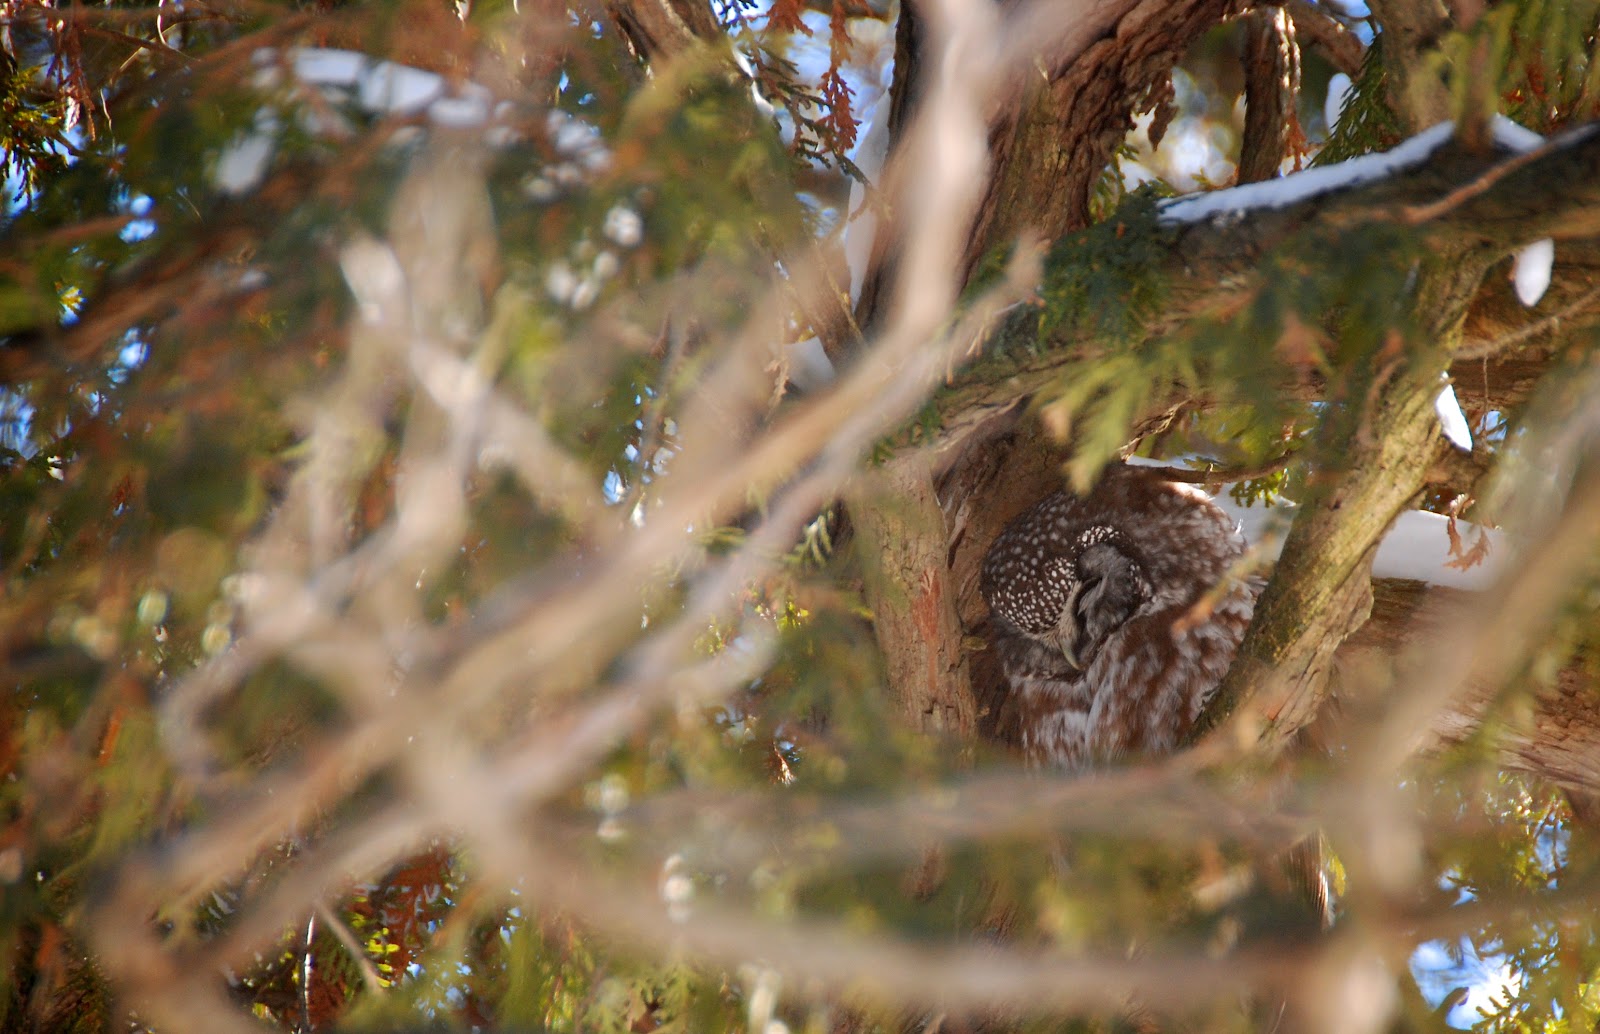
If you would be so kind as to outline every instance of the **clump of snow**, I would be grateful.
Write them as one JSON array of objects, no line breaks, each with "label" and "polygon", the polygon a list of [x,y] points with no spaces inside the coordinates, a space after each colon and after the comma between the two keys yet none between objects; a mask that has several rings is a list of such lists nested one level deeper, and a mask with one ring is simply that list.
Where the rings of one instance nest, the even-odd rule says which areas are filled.
[{"label": "clump of snow", "polygon": [[1324,107],[1325,120],[1328,133],[1332,135],[1352,90],[1352,80],[1346,73],[1339,72],[1330,77]]},{"label": "clump of snow", "polygon": [[1519,299],[1525,306],[1532,307],[1542,298],[1550,283],[1554,254],[1554,245],[1551,239],[1545,238],[1528,245],[1516,253],[1512,275],[1515,291]]},{"label": "clump of snow", "polygon": [[629,248],[637,246],[643,238],[643,223],[638,213],[629,207],[617,204],[608,211],[604,221],[603,234],[620,247]]},{"label": "clump of snow", "polygon": [[361,106],[367,111],[402,114],[412,114],[426,109],[431,103],[444,95],[446,83],[437,75],[418,69],[385,61],[375,62],[358,80],[357,93]]},{"label": "clump of snow", "polygon": [[1463,451],[1472,452],[1472,441],[1469,424],[1460,406],[1452,385],[1447,384],[1435,398],[1435,410],[1441,426],[1441,430],[1447,440]]},{"label": "clump of snow", "polygon": [[1454,126],[1449,123],[1441,123],[1407,140],[1388,152],[1361,156],[1335,165],[1313,168],[1281,178],[1174,200],[1162,205],[1161,218],[1168,223],[1199,222],[1216,216],[1241,215],[1252,209],[1283,207],[1318,196],[1378,181],[1421,164],[1452,137]]},{"label": "clump of snow", "polygon": [[[1504,568],[1509,548],[1502,533],[1460,520],[1455,521],[1457,534],[1470,547],[1482,535],[1488,541],[1488,553],[1482,562],[1466,570],[1448,566],[1456,559],[1450,551],[1449,517],[1413,509],[1402,514],[1381,541],[1373,566],[1373,577],[1416,580],[1448,588],[1479,591],[1489,588]],[[1260,537],[1265,530],[1277,525],[1282,528],[1287,517],[1278,507],[1241,507],[1234,503],[1224,489],[1214,500],[1241,525],[1242,532],[1251,543],[1274,541]]]},{"label": "clump of snow", "polygon": [[782,345],[789,380],[803,391],[821,390],[836,379],[836,371],[817,336],[812,336],[801,340]]},{"label": "clump of snow", "polygon": [[253,128],[223,150],[212,173],[212,178],[219,190],[229,195],[238,195],[246,192],[258,185],[264,177],[277,145],[278,121],[270,110],[264,109],[257,112]]},{"label": "clump of snow", "polygon": [[[369,60],[366,54],[331,48],[297,48],[288,52],[289,64],[297,80],[308,85],[348,87],[356,84]],[[269,68],[280,58],[277,52],[264,49],[255,54],[257,64]]]},{"label": "clump of snow", "polygon": [[1519,153],[1526,153],[1537,149],[1546,143],[1546,138],[1539,134],[1522,126],[1503,116],[1497,115],[1491,120],[1490,127],[1491,137],[1496,145],[1503,149]]}]

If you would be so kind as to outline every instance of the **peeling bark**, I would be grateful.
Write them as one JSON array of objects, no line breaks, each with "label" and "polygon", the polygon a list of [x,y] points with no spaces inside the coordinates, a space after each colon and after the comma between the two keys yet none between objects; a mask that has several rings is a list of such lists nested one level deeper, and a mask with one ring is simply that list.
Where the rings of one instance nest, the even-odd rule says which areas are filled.
[{"label": "peeling bark", "polygon": [[1048,241],[1089,224],[1092,193],[1132,125],[1133,114],[1149,103],[1189,47],[1205,30],[1245,9],[1242,0],[1128,0],[1116,5],[1097,5],[1086,19],[1092,40],[1086,47],[1060,50],[1041,57],[1038,67],[1019,77],[1020,98],[1008,105],[991,132],[993,174],[973,227],[964,265],[969,275],[988,252],[1028,233]]}]

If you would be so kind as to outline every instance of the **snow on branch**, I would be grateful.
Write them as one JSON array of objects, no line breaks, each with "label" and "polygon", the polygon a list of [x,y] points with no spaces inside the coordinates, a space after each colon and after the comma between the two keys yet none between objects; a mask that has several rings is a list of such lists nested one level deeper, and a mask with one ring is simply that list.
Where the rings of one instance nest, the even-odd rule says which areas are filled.
[{"label": "snow on branch", "polygon": [[[1390,151],[1358,157],[1333,165],[1309,169],[1282,178],[1176,199],[1161,206],[1162,220],[1173,223],[1190,223],[1221,217],[1240,220],[1256,209],[1279,209],[1325,195],[1376,183],[1424,164],[1455,135],[1454,123],[1440,123],[1398,145]],[[1499,115],[1491,124],[1492,139],[1498,152],[1523,155],[1545,144],[1544,138]]]}]

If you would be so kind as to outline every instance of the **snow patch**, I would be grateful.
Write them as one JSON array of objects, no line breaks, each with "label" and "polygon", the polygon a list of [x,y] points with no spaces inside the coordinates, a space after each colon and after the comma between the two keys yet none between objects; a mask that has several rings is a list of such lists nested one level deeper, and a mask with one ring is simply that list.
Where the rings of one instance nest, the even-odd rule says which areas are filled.
[{"label": "snow patch", "polygon": [[211,176],[218,189],[224,193],[237,196],[251,190],[262,181],[277,146],[278,122],[270,111],[263,109],[257,112],[254,127],[229,145],[219,155]]},{"label": "snow patch", "polygon": [[1537,149],[1546,143],[1546,138],[1539,134],[1522,126],[1503,116],[1497,115],[1491,120],[1490,127],[1491,137],[1496,144],[1503,149],[1519,153],[1526,153]]},{"label": "snow patch", "polygon": [[[1361,156],[1330,166],[1312,168],[1277,179],[1176,199],[1161,205],[1161,219],[1168,223],[1193,223],[1217,217],[1242,218],[1251,210],[1281,208],[1326,194],[1374,183],[1423,164],[1454,135],[1454,123],[1444,122],[1419,133],[1387,152]],[[1498,115],[1491,124],[1491,134],[1496,144],[1504,150],[1522,153],[1544,144],[1544,138]]]},{"label": "snow patch", "polygon": [[[331,48],[298,48],[289,52],[290,64],[297,80],[309,85],[348,87],[356,83],[369,59],[366,54]],[[259,65],[268,66],[279,56],[269,49],[256,52],[255,59]]]},{"label": "snow patch", "polygon": [[815,391],[826,387],[836,379],[836,370],[824,350],[819,337],[812,336],[802,340],[782,345],[788,368],[788,376],[795,386],[804,391]]},{"label": "snow patch", "polygon": [[1550,283],[1554,254],[1553,240],[1546,238],[1531,243],[1516,253],[1512,275],[1515,291],[1519,299],[1525,306],[1532,307],[1542,298]]},{"label": "snow patch", "polygon": [[1162,220],[1171,223],[1197,222],[1218,216],[1232,215],[1241,216],[1251,209],[1280,208],[1315,197],[1381,180],[1421,164],[1452,137],[1454,128],[1452,123],[1441,123],[1405,141],[1390,151],[1358,157],[1335,165],[1310,169],[1281,178],[1174,200],[1161,206]]},{"label": "snow patch", "polygon": [[1330,77],[1324,107],[1324,114],[1328,135],[1333,133],[1352,90],[1352,80],[1346,73],[1340,72]]},{"label": "snow patch", "polygon": [[1469,424],[1460,406],[1452,385],[1446,384],[1435,400],[1435,410],[1441,426],[1441,430],[1448,441],[1461,450],[1471,453],[1472,441]]}]

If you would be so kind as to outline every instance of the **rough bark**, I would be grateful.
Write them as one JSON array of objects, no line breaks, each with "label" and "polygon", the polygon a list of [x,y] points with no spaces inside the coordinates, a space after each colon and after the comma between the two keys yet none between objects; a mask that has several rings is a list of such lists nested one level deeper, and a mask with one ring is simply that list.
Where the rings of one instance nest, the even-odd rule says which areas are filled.
[{"label": "rough bark", "polygon": [[607,9],[638,58],[645,63],[655,63],[672,58],[688,50],[697,43],[721,39],[722,33],[709,5],[701,0],[616,0],[607,4]]},{"label": "rough bark", "polygon": [[862,551],[866,598],[884,654],[890,692],[896,697],[901,713],[911,717],[923,731],[968,741],[977,733],[978,719],[962,637],[949,631],[959,627],[945,546],[949,535],[934,487],[931,457],[916,451],[897,458],[868,473],[848,498],[858,549]]},{"label": "rough bark", "polygon": [[1415,313],[1425,346],[1401,352],[1398,337],[1395,356],[1376,355],[1345,384],[1337,384],[1322,422],[1312,498],[1303,499],[1272,579],[1257,605],[1256,617],[1208,713],[1214,721],[1245,700],[1252,706],[1239,719],[1259,731],[1268,749],[1280,749],[1315,716],[1325,696],[1333,652],[1369,616],[1371,561],[1384,534],[1421,488],[1435,457],[1447,447],[1438,433],[1433,407],[1440,379],[1459,343],[1461,323],[1487,264],[1476,250],[1460,249],[1421,273]]},{"label": "rough bark", "polygon": [[1236,180],[1241,184],[1264,181],[1275,177],[1289,150],[1291,131],[1296,122],[1295,103],[1300,91],[1300,55],[1294,24],[1284,7],[1264,6],[1246,15],[1244,60],[1246,116]]},{"label": "rough bark", "polygon": [[1371,565],[1378,541],[1421,486],[1422,477],[1438,446],[1428,374],[1420,370],[1393,389],[1375,391],[1365,426],[1355,435],[1325,442],[1321,455],[1330,460],[1345,445],[1349,466],[1329,475],[1329,492],[1301,508],[1284,546],[1283,557],[1261,599],[1232,671],[1219,689],[1210,712],[1219,718],[1246,700],[1253,706],[1237,718],[1272,747],[1281,747],[1315,716],[1324,695],[1332,658],[1339,645],[1368,618]]},{"label": "rough bark", "polygon": [[[1055,38],[1055,45],[1015,75],[990,129],[991,174],[972,226],[961,267],[969,277],[988,253],[1025,235],[1048,241],[1089,224],[1092,193],[1132,125],[1132,114],[1154,102],[1178,60],[1205,30],[1246,7],[1244,0],[1115,0],[1081,7],[1078,21],[1065,31],[1054,19],[1039,25],[1041,38]],[[915,113],[926,39],[914,4],[907,4],[897,25],[895,67],[890,114],[891,161],[901,132]],[[883,312],[896,261],[896,235],[892,221],[880,227],[874,254],[855,313],[856,324],[869,331]],[[1020,33],[1049,12],[1013,3],[1008,9]],[[837,334],[822,334],[836,360],[849,353],[848,342]]]}]

